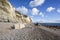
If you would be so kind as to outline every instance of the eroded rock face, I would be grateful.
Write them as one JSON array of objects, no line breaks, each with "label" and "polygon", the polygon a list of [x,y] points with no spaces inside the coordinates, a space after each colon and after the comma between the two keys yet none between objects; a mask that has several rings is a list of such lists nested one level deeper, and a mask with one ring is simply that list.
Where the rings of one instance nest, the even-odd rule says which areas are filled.
[{"label": "eroded rock face", "polygon": [[19,22],[23,23],[21,22],[30,23],[31,21],[32,20],[28,17],[23,17],[25,16],[20,13],[16,11],[15,10],[11,4],[9,4],[11,3],[7,1],[9,0],[0,0],[0,21],[3,22]]},{"label": "eroded rock face", "polygon": [[15,21],[13,22],[17,21],[14,19],[16,18],[15,11],[10,3],[6,0],[4,1],[5,0],[0,0],[0,21],[8,21],[12,22]]},{"label": "eroded rock face", "polygon": [[23,23],[31,23],[33,21],[26,15],[24,15],[20,13],[17,11],[15,11],[16,15],[16,18],[18,22]]}]

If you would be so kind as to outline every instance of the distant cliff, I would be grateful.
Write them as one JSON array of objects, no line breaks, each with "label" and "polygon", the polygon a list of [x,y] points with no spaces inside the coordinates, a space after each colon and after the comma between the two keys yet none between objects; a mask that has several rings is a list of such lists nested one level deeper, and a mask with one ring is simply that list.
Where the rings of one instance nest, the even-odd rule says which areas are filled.
[{"label": "distant cliff", "polygon": [[12,5],[11,6],[10,2],[7,1],[9,0],[0,0],[0,22],[18,22],[27,23],[31,23],[32,21],[27,15],[23,15],[14,9]]}]

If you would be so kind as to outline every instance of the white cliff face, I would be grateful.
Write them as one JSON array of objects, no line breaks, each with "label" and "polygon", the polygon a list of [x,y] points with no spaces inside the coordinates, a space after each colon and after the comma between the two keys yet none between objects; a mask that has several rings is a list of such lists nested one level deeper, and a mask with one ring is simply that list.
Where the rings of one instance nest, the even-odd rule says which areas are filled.
[{"label": "white cliff face", "polygon": [[7,1],[9,0],[0,0],[0,21],[3,22],[17,22],[26,23],[30,23],[31,21],[32,20],[28,17],[25,17],[20,13],[16,11],[15,10],[11,4],[9,4],[11,3]]},{"label": "white cliff face", "polygon": [[7,0],[3,1],[3,0],[2,1],[0,0],[0,18],[2,19],[0,21],[4,20],[3,21],[7,20],[6,21],[14,22],[12,21],[14,20],[15,22],[16,14],[15,16],[15,11],[11,5]]},{"label": "white cliff face", "polygon": [[29,17],[24,18],[26,17],[21,18],[25,21],[23,22],[30,23],[31,23],[31,21]]}]

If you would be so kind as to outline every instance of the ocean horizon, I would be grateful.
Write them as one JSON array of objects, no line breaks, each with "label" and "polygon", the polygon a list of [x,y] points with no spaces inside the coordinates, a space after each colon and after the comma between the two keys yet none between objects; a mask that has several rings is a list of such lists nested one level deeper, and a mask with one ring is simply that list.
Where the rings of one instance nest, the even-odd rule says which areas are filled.
[{"label": "ocean horizon", "polygon": [[45,26],[60,26],[60,23],[40,23],[40,25]]}]

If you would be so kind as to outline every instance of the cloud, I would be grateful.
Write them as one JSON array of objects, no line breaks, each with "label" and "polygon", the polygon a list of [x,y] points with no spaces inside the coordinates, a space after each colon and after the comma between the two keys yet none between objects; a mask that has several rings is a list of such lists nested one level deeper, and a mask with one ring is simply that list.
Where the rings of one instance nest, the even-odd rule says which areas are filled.
[{"label": "cloud", "polygon": [[44,14],[41,12],[38,14],[42,17],[44,17]]},{"label": "cloud", "polygon": [[33,8],[31,11],[32,15],[38,15],[39,11],[37,8]]},{"label": "cloud", "polygon": [[32,18],[35,16],[30,16]]},{"label": "cloud", "polygon": [[41,12],[39,12],[41,11],[36,8],[33,8],[31,11],[31,13],[34,17],[34,15],[38,15],[42,17],[44,17],[44,14]]},{"label": "cloud", "polygon": [[52,7],[48,7],[46,11],[49,12],[53,11],[54,10],[56,9]]},{"label": "cloud", "polygon": [[16,9],[16,10],[23,14],[27,14],[28,13],[28,9],[26,7],[22,6],[17,8]]},{"label": "cloud", "polygon": [[29,3],[29,4],[31,7],[40,6],[46,1],[44,0],[34,0]]},{"label": "cloud", "polygon": [[58,11],[56,12],[60,13],[60,8],[56,10]]}]

